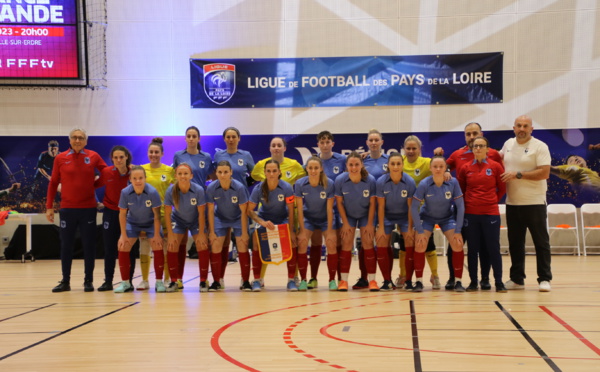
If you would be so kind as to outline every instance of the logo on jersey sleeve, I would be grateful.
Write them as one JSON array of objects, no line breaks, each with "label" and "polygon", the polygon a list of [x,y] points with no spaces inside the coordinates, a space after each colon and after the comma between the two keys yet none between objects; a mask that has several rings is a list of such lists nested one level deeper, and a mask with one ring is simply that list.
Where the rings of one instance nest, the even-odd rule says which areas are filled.
[{"label": "logo on jersey sleeve", "polygon": [[236,196],[232,196],[231,198],[231,202],[234,203],[238,203],[238,197]]},{"label": "logo on jersey sleeve", "polygon": [[401,195],[401,197],[406,198],[408,194],[407,191],[408,190],[402,190]]},{"label": "logo on jersey sleeve", "polygon": [[241,159],[238,159],[237,164],[238,162],[238,166],[243,166],[244,164],[244,163],[243,159],[239,158]]},{"label": "logo on jersey sleeve", "polygon": [[335,174],[339,174],[340,170],[339,166],[334,166],[333,169],[333,173]]},{"label": "logo on jersey sleeve", "polygon": [[286,171],[286,178],[291,178],[292,176],[292,175],[291,171]]},{"label": "logo on jersey sleeve", "polygon": [[322,199],[326,199],[326,192],[322,191],[321,193],[320,191],[320,198]]},{"label": "logo on jersey sleeve", "polygon": [[368,196],[369,198],[370,192],[369,190],[363,190],[363,197],[367,198]]},{"label": "logo on jersey sleeve", "polygon": [[172,224],[172,229],[175,229],[176,227],[176,222],[174,221],[172,221],[171,226]]},{"label": "logo on jersey sleeve", "polygon": [[285,198],[283,194],[279,194],[278,197],[278,201],[283,202]]},{"label": "logo on jersey sleeve", "polygon": [[190,199],[191,205],[197,205],[197,200],[196,198],[192,198]]},{"label": "logo on jersey sleeve", "polygon": [[104,229],[106,230],[109,229],[109,222],[107,221],[102,225],[104,225]]},{"label": "logo on jersey sleeve", "polygon": [[162,176],[161,174],[161,180],[162,182],[166,182],[167,180],[167,176],[163,174]]},{"label": "logo on jersey sleeve", "polygon": [[204,161],[200,161],[199,163],[199,167],[203,169],[205,167],[205,163]]},{"label": "logo on jersey sleeve", "polygon": [[449,191],[446,191],[445,194],[445,198],[447,199],[451,199],[452,195],[453,194]]},{"label": "logo on jersey sleeve", "polygon": [[417,168],[417,169],[414,170],[415,176],[420,176],[421,170]]},{"label": "logo on jersey sleeve", "polygon": [[90,164],[90,159],[89,157],[85,157],[84,160],[85,164]]},{"label": "logo on jersey sleeve", "polygon": [[387,172],[388,168],[388,164],[386,163],[387,164],[383,164],[382,168],[384,172]]},{"label": "logo on jersey sleeve", "polygon": [[487,176],[491,176],[492,174],[492,169],[486,169],[486,174]]},{"label": "logo on jersey sleeve", "polygon": [[146,207],[151,207],[152,205],[152,204],[151,200],[146,200],[145,203]]}]

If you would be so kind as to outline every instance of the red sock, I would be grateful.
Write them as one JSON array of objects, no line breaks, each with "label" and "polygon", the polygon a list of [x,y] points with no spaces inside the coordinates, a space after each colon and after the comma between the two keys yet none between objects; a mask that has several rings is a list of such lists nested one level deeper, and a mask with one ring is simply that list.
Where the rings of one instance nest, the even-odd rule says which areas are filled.
[{"label": "red sock", "polygon": [[380,270],[385,281],[386,280],[391,281],[391,273],[389,269],[390,263],[389,258],[388,247],[377,247],[377,261]]},{"label": "red sock", "polygon": [[[298,253],[297,259],[297,263],[300,276],[302,280],[306,280],[308,265],[308,258],[307,253]],[[312,266],[312,252],[311,254],[311,268]]]},{"label": "red sock", "polygon": [[406,251],[405,258],[405,265],[406,275],[405,279],[408,280],[412,280],[413,273],[414,269],[414,257],[415,253],[414,251],[414,247],[410,246],[412,247],[405,247]]},{"label": "red sock", "polygon": [[297,261],[297,248],[292,248],[292,257],[287,263],[288,278],[293,278],[295,277]]},{"label": "red sock", "polygon": [[164,269],[165,259],[164,253],[162,249],[158,249],[160,250],[153,251],[154,257],[154,267],[157,281],[158,280],[162,280],[163,276]]},{"label": "red sock", "polygon": [[249,252],[239,252],[239,256],[238,257],[240,265],[241,271],[242,280],[244,281],[248,281],[249,280],[250,268],[250,259]]},{"label": "red sock", "polygon": [[321,260],[322,255],[321,254],[322,246],[320,245],[315,245],[310,247],[310,262],[311,274],[311,278],[317,278],[319,268]]},{"label": "red sock", "polygon": [[414,266],[415,276],[418,278],[422,278],[425,264],[425,252],[416,252],[415,250],[414,255]]},{"label": "red sock", "polygon": [[393,248],[390,246],[387,247],[388,257],[388,268],[390,280],[391,280],[393,269],[394,257]]},{"label": "red sock", "polygon": [[345,274],[349,273],[351,265],[352,259],[352,252],[350,251],[346,251],[342,250],[340,256],[340,273],[345,273]]},{"label": "red sock", "polygon": [[361,245],[358,249],[359,266],[361,274],[361,278],[362,278],[366,280],[368,271],[365,264],[365,259],[364,250],[362,246]]},{"label": "red sock", "polygon": [[210,264],[214,281],[220,282],[221,277],[221,252],[217,253],[211,253],[210,256]]},{"label": "red sock", "polygon": [[171,251],[167,252],[167,260],[170,277],[171,282],[176,282],[178,278],[178,272],[179,274],[178,265],[178,252],[169,252]]},{"label": "red sock", "polygon": [[376,272],[377,266],[377,262],[375,250],[372,248],[370,249],[363,249],[364,253],[364,260],[366,269],[368,274],[375,274]]},{"label": "red sock", "polygon": [[223,245],[221,253],[221,274],[223,278],[225,275],[225,271],[228,263],[229,257],[229,244],[224,244],[228,243],[227,238],[226,240]]},{"label": "red sock", "polygon": [[338,280],[341,280],[341,255],[342,249],[341,245],[337,245],[339,246],[336,246],[337,256],[338,258],[337,263],[338,267],[337,268]]},{"label": "red sock", "polygon": [[452,254],[452,261],[454,272],[455,277],[458,278],[462,278],[464,261],[464,249],[459,252],[453,251]]},{"label": "red sock", "polygon": [[262,262],[260,258],[260,255],[257,249],[252,252],[252,267],[254,279],[257,280],[260,278],[262,266]]},{"label": "red sock", "polygon": [[130,279],[130,269],[131,263],[130,256],[130,252],[126,252],[120,251],[118,253],[118,259],[121,276],[122,281],[129,281]]},{"label": "red sock", "polygon": [[186,253],[187,244],[180,244],[178,252],[178,274],[177,278],[182,279],[184,274],[185,263],[187,252]]},{"label": "red sock", "polygon": [[199,269],[200,277],[200,281],[206,281],[208,278],[208,271],[210,259],[210,253],[207,248],[206,250],[199,250],[198,253]]},{"label": "red sock", "polygon": [[338,260],[338,255],[339,254],[336,253],[332,254],[328,254],[327,257],[327,262],[329,277],[329,281],[334,280],[335,280],[336,273],[338,269],[339,259]]}]

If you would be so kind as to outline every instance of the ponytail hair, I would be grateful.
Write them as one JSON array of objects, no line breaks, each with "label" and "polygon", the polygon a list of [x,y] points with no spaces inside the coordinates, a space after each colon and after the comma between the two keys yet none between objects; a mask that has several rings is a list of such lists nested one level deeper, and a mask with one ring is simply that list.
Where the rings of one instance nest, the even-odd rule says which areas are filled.
[{"label": "ponytail hair", "polygon": [[[179,208],[180,192],[179,182],[176,180],[173,185],[172,192],[172,197],[176,210],[180,209]],[[179,167],[187,167],[190,171],[193,176],[193,171],[190,165],[184,162],[180,164],[175,168],[175,172]]]},{"label": "ponytail hair", "polygon": [[[261,183],[261,194],[265,201],[265,203],[268,203],[269,193],[268,183],[266,179]],[[280,164],[277,160],[271,159],[270,159],[265,163],[264,167],[266,171],[266,166],[271,163],[276,164],[277,167],[280,171]],[[280,172],[279,178],[281,178],[281,174]]]},{"label": "ponytail hair", "polygon": [[305,171],[308,164],[309,162],[314,161],[318,162],[321,168],[321,171],[319,177],[319,185],[324,187],[326,189],[328,185],[328,180],[326,175],[323,169],[323,165],[322,160],[321,158],[313,155],[307,161],[305,167]]},{"label": "ponytail hair", "polygon": [[[199,129],[195,126],[189,126],[185,131],[185,133],[186,135],[189,130],[195,130],[197,132],[199,140],[200,138],[200,133]],[[197,147],[200,152],[201,150],[201,148],[200,141],[198,141]]]},{"label": "ponytail hair", "polygon": [[360,161],[362,166],[361,171],[361,180],[363,180],[363,181],[367,179],[369,174],[365,167],[364,166],[364,162],[362,157],[358,152],[354,151],[353,151],[347,156],[346,165],[351,158],[356,158]]}]

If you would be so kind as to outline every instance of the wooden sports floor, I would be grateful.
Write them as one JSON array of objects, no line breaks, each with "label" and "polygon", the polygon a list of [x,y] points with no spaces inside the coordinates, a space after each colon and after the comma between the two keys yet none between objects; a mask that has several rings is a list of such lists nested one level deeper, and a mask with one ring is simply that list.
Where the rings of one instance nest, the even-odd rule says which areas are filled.
[{"label": "wooden sports floor", "polygon": [[[33,263],[0,261],[0,371],[309,371],[600,371],[600,256],[553,256],[552,293],[539,293],[535,281],[535,256],[528,256],[526,290],[506,293],[486,292],[459,293],[432,290],[428,283],[423,293],[351,291],[344,293],[326,291],[326,265],[321,266],[319,291],[289,293],[285,291],[285,265],[269,267],[266,277],[266,290],[260,293],[243,293],[238,290],[239,265],[231,262],[227,268],[225,292],[199,293],[197,260],[187,260],[184,291],[176,293],[137,292],[122,294],[107,292],[83,293],[83,263],[79,259],[73,264],[72,292],[50,293],[60,276],[60,261],[37,261]],[[438,257],[442,282],[448,278],[445,257]],[[102,283],[102,263],[96,262],[96,287]],[[352,282],[357,275],[358,265],[354,261],[351,274]],[[503,256],[506,274],[510,257]]]}]

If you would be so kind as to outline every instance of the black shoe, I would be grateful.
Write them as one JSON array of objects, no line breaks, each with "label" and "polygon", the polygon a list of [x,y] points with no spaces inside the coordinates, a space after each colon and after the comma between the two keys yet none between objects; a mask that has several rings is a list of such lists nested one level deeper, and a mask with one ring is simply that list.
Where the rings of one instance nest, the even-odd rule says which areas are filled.
[{"label": "black shoe", "polygon": [[392,281],[384,280],[383,284],[380,288],[381,291],[390,291],[395,289],[396,288]]},{"label": "black shoe", "polygon": [[462,285],[461,281],[456,281],[454,288],[454,291],[457,292],[465,292],[465,288]]},{"label": "black shoe", "polygon": [[413,291],[414,287],[411,281],[412,280],[406,280],[404,284],[404,288],[402,288],[406,291]]},{"label": "black shoe", "polygon": [[359,278],[355,285],[352,286],[353,291],[354,290],[365,289],[369,288],[369,282],[361,277],[362,278]]},{"label": "black shoe", "polygon": [[97,290],[101,292],[106,291],[112,291],[113,289],[112,281],[106,281],[100,286],[99,286]]},{"label": "black shoe", "polygon": [[491,286],[489,279],[483,279],[480,281],[481,289],[482,290],[491,290],[492,287]]},{"label": "black shoe", "polygon": [[84,292],[92,292],[94,291],[93,282],[91,281],[85,280],[83,284],[84,290]]},{"label": "black shoe", "polygon": [[424,287],[423,286],[422,282],[418,281],[416,281],[413,290],[412,288],[412,292],[422,292]]},{"label": "black shoe", "polygon": [[61,292],[69,291],[71,290],[70,286],[70,282],[63,280],[59,281],[59,284],[52,289],[52,292],[56,293]]},{"label": "black shoe", "polygon": [[240,289],[243,291],[247,292],[251,292],[252,290],[252,286],[249,281],[244,281]]},{"label": "black shoe", "polygon": [[220,283],[216,281],[215,281],[209,286],[208,291],[211,292],[215,292],[221,289]]},{"label": "black shoe", "polygon": [[505,287],[504,283],[500,282],[495,282],[496,292],[502,293],[506,293],[507,292],[507,288]]},{"label": "black shoe", "polygon": [[445,286],[445,290],[454,290],[455,284],[455,280],[454,278],[450,278],[447,282]]},{"label": "black shoe", "polygon": [[466,289],[467,292],[471,292],[479,290],[478,289],[478,287],[477,282],[473,282],[473,280]]}]

